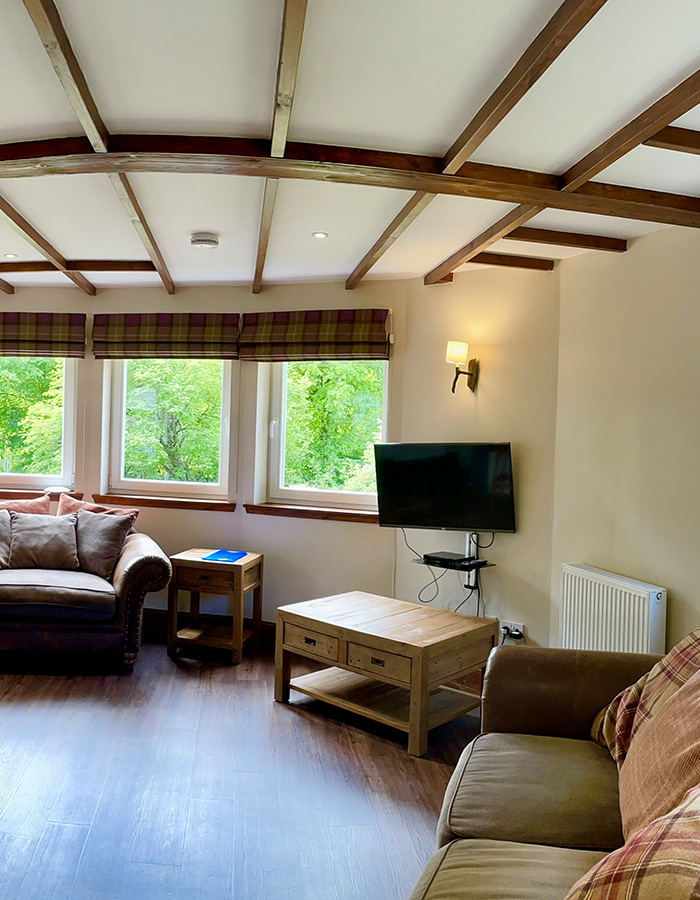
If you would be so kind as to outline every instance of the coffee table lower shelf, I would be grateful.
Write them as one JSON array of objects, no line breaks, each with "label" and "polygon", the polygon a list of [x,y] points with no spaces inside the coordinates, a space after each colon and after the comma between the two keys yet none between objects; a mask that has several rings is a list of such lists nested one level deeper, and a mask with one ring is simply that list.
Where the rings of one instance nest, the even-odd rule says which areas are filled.
[{"label": "coffee table lower shelf", "polygon": [[[331,667],[322,670],[290,679],[290,687],[311,697],[367,717],[405,732],[409,732],[410,690],[386,683],[337,667]],[[480,698],[475,695],[448,688],[440,688],[429,696],[428,728],[432,729],[467,713],[480,705]]]}]

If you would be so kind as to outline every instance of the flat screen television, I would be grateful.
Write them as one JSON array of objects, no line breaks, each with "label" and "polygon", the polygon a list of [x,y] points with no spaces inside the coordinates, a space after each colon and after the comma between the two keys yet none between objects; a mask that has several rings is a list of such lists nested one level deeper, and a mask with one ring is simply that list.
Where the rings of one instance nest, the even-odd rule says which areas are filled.
[{"label": "flat screen television", "polygon": [[374,445],[375,455],[379,520],[379,525],[394,527],[485,532],[516,532],[510,443],[394,443]]}]

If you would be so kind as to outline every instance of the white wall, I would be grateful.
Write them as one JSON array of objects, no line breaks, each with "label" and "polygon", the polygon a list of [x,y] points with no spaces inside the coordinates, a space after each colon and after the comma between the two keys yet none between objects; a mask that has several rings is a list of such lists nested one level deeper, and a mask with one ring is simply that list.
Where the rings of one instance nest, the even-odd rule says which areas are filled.
[{"label": "white wall", "polygon": [[561,562],[582,562],[669,587],[668,646],[700,624],[700,587],[699,583],[700,505],[700,232],[691,229],[669,228],[638,238],[626,254],[585,254],[560,263],[561,313],[553,532],[552,593],[554,600],[550,641],[556,643]]},{"label": "white wall", "polygon": [[[489,613],[527,623],[532,642],[546,643],[548,631],[547,589],[550,569],[551,476],[554,429],[558,314],[555,275],[476,268],[456,277],[454,284],[427,288],[415,281],[368,282],[350,294],[339,284],[288,285],[270,288],[256,298],[244,287],[182,288],[172,298],[157,288],[109,289],[90,299],[74,288],[24,288],[3,301],[5,309],[101,312],[210,311],[376,306],[393,308],[396,339],[390,370],[390,440],[511,440],[515,446],[518,534],[498,536],[487,557],[499,565],[484,576]],[[255,498],[256,432],[267,433],[258,365],[240,362],[240,381],[236,512],[228,513],[142,508],[138,527],[152,535],[168,554],[193,546],[247,548],[265,553],[264,617],[271,621],[278,605],[356,588],[414,600],[426,570],[412,565],[402,544],[395,563],[396,532],[376,526],[249,515],[241,505]],[[79,363],[82,450],[75,487],[88,496],[100,490],[102,363],[89,357]],[[449,392],[453,370],[443,361],[447,339],[469,340],[482,365],[478,393],[473,396],[462,379],[455,396]],[[463,537],[454,534],[411,532],[419,550],[462,549]],[[452,609],[464,594],[455,575],[448,573],[438,603]],[[152,595],[147,604],[163,606],[165,597]],[[208,608],[222,610],[222,601],[211,601]]]}]

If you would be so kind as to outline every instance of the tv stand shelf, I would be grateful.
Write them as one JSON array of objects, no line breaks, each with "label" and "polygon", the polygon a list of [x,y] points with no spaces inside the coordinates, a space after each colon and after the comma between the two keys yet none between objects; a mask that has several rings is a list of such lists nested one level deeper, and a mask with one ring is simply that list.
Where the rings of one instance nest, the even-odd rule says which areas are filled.
[{"label": "tv stand shelf", "polygon": [[426,563],[422,558],[415,558],[411,560],[412,563],[436,568],[450,569],[456,571],[462,571],[469,572],[486,568],[495,567],[495,564],[489,563],[487,561],[479,560],[447,565],[442,565],[437,562]]}]

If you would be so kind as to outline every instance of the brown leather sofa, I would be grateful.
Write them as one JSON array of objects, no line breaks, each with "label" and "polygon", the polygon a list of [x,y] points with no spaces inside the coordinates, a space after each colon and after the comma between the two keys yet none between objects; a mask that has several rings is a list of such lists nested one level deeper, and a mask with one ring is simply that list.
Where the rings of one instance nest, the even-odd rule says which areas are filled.
[{"label": "brown leather sofa", "polygon": [[410,900],[562,900],[576,881],[609,852],[624,844],[619,809],[617,768],[608,750],[590,740],[590,727],[597,713],[623,689],[649,670],[659,657],[650,655],[536,648],[498,647],[490,656],[484,682],[482,705],[482,733],[465,748],[446,790],[437,830],[438,850],[429,861]]},{"label": "brown leather sofa", "polygon": [[135,532],[127,536],[117,562],[111,582],[87,572],[46,569],[0,569],[0,672],[3,667],[3,659],[25,657],[30,653],[40,653],[44,661],[85,662],[91,659],[83,654],[100,654],[92,659],[101,668],[106,666],[126,673],[132,672],[139,650],[143,601],[148,592],[160,590],[167,586],[172,572],[169,559],[152,539],[144,534]]}]

